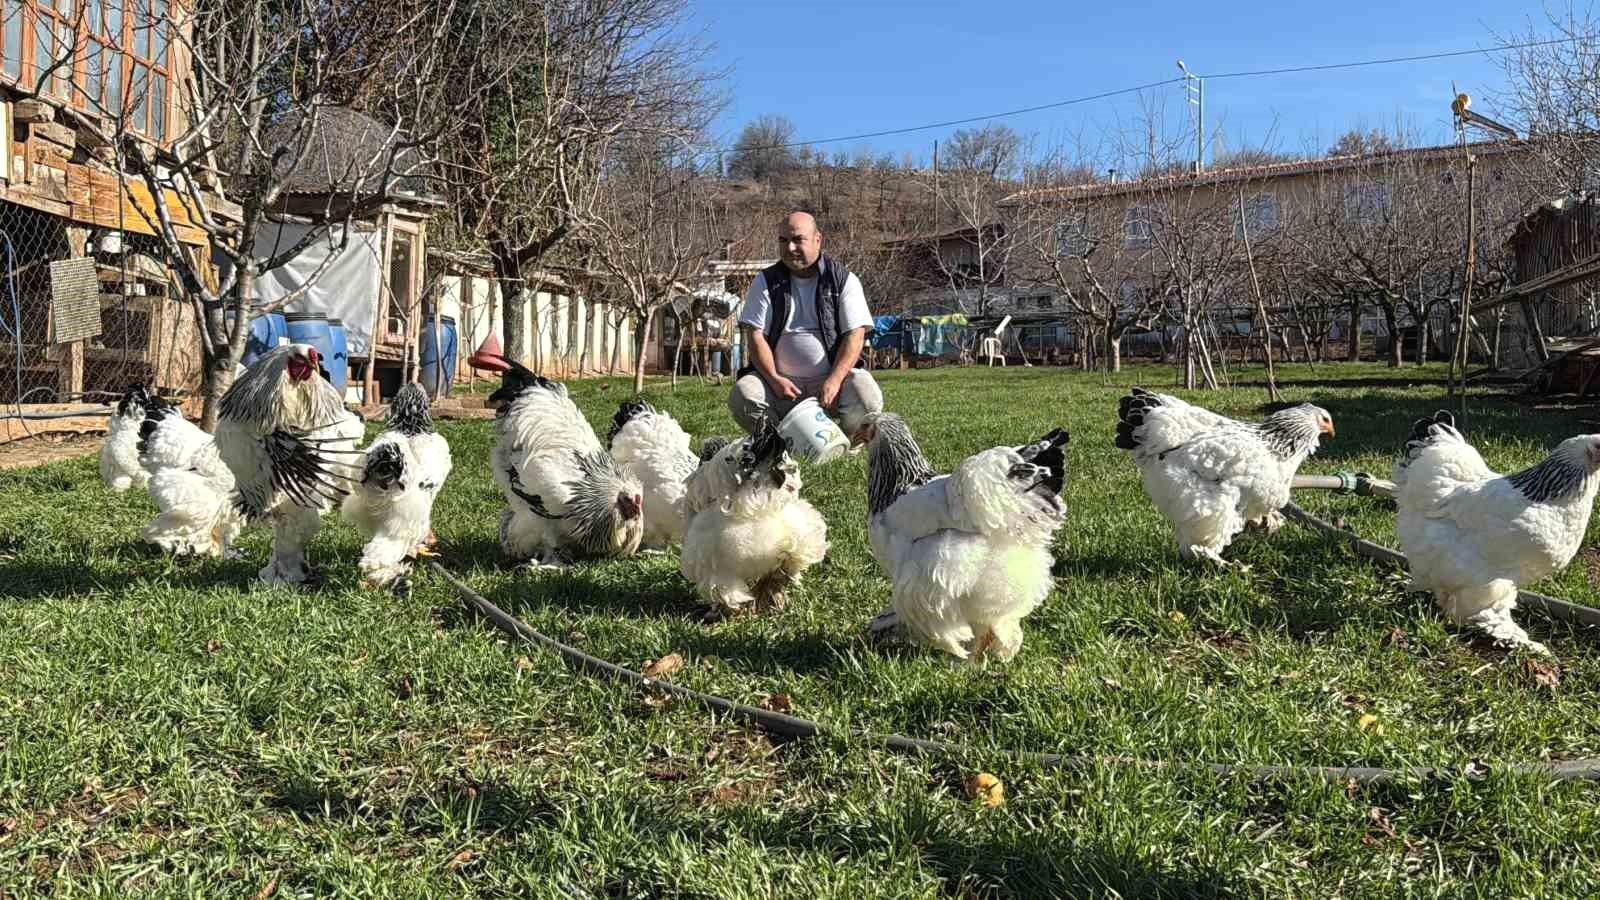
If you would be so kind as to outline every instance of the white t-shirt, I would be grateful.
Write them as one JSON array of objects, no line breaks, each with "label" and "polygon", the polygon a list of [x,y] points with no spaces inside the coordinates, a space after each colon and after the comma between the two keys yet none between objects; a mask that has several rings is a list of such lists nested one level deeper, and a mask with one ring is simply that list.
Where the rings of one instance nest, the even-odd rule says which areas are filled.
[{"label": "white t-shirt", "polygon": [[[774,351],[774,362],[779,374],[792,379],[820,379],[826,377],[831,368],[826,347],[822,343],[816,315],[817,278],[798,278],[791,274],[787,321]],[[855,274],[850,273],[839,296],[840,334],[864,327],[870,328],[873,323],[861,283]],[[764,332],[771,312],[771,301],[764,276],[758,273],[747,294],[738,324]]]}]

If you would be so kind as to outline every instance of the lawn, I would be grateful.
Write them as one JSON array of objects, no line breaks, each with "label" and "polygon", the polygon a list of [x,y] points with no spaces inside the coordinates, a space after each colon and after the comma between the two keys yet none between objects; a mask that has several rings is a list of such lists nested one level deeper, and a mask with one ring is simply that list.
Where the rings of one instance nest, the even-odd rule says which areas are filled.
[{"label": "lawn", "polygon": [[[868,645],[862,628],[890,594],[866,547],[863,457],[805,472],[805,493],[827,517],[832,550],[781,614],[703,625],[671,553],[529,575],[500,567],[495,540],[500,500],[485,466],[492,433],[484,421],[443,422],[457,465],[434,513],[447,567],[535,628],[626,666],[681,653],[680,683],[749,704],[786,696],[794,713],[833,726],[934,738],[973,746],[969,759],[917,758],[837,740],[781,743],[689,704],[593,679],[469,616],[443,579],[423,573],[405,600],[359,587],[357,536],[342,524],[325,528],[312,550],[328,579],[307,593],[254,586],[268,534],[248,533],[245,561],[170,561],[141,549],[134,537],[154,509],[145,495],[106,492],[91,458],[0,474],[0,888],[5,893],[304,896],[801,897],[1320,895],[1584,896],[1600,891],[1600,786],[1497,775],[1361,787],[1307,778],[1265,783],[1213,775],[1192,763],[1443,766],[1600,756],[1600,658],[1594,635],[1524,613],[1519,617],[1562,658],[1560,683],[1444,624],[1427,598],[1403,591],[1403,580],[1292,524],[1271,538],[1246,536],[1230,551],[1250,572],[1184,567],[1125,454],[1112,447],[1116,400],[1133,383],[1169,390],[1171,370],[1135,367],[1114,377],[1063,370],[948,369],[885,374],[884,391],[941,470],[994,443],[1018,443],[1063,424],[1073,433],[1055,592],[1025,624],[1026,644],[1012,664],[953,668],[932,650]],[[1413,418],[1443,405],[1440,367],[1288,366],[1279,374],[1287,397],[1327,407],[1339,433],[1304,470],[1387,472]],[[1586,411],[1474,396],[1466,429],[1492,466],[1518,468],[1585,426]],[[723,386],[650,384],[649,396],[697,436],[730,432]],[[1308,493],[1301,504],[1392,546],[1392,510],[1372,499]],[[1066,772],[1006,760],[999,750],[1131,755],[1180,763],[1157,771],[1109,764]],[[1563,576],[1532,588],[1596,606],[1595,561],[1583,555]],[[603,426],[628,388],[622,380],[572,385],[591,422]],[[1265,392],[1253,384],[1197,398],[1220,413],[1259,417]],[[981,769],[1004,780],[1007,803],[994,809],[966,799],[963,780]]]}]

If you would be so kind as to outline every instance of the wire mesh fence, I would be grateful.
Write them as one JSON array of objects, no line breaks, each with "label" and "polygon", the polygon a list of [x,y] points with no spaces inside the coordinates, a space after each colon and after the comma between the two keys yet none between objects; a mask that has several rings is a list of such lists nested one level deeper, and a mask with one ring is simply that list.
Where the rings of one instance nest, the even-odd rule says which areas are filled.
[{"label": "wire mesh fence", "polygon": [[[8,202],[0,204],[0,259],[5,277],[0,285],[0,403],[20,413],[32,407],[62,404],[86,405],[111,400],[135,383],[143,383],[170,396],[190,395],[199,387],[200,361],[193,308],[180,302],[154,239],[123,228],[101,227]],[[89,211],[121,208],[121,189],[95,191],[91,184],[83,205]]]}]

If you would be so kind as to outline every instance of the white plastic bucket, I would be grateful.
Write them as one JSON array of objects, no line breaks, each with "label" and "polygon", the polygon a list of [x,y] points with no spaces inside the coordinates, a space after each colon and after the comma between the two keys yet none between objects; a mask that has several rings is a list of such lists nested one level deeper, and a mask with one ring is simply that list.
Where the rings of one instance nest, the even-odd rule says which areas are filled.
[{"label": "white plastic bucket", "polygon": [[829,462],[847,452],[849,448],[848,438],[826,413],[815,398],[805,398],[795,405],[779,424],[779,431],[790,453],[798,459],[818,464]]}]

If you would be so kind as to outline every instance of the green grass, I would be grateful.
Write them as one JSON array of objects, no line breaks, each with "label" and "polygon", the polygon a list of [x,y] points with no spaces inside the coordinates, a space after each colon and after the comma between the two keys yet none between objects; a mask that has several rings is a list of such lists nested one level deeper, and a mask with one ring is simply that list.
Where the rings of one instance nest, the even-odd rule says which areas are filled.
[{"label": "green grass", "polygon": [[[1600,755],[1600,656],[1592,634],[1523,614],[1533,634],[1561,655],[1564,677],[1552,691],[1523,664],[1446,627],[1425,597],[1403,593],[1398,578],[1291,524],[1273,538],[1242,537],[1230,554],[1254,567],[1246,574],[1186,568],[1112,437],[1116,399],[1135,382],[1166,389],[1171,370],[1139,367],[1117,376],[1016,368],[889,373],[882,378],[889,405],[906,415],[936,466],[1065,424],[1073,433],[1056,591],[1027,622],[1024,650],[1012,664],[953,669],[931,650],[869,647],[860,634],[889,593],[866,548],[862,457],[808,472],[805,492],[828,519],[832,551],[781,615],[703,626],[672,554],[584,566],[556,575],[502,571],[494,542],[500,500],[487,472],[488,423],[445,422],[457,467],[435,510],[446,563],[487,596],[541,630],[628,666],[680,652],[683,684],[746,702],[785,693],[797,714],[829,724],[959,741],[979,748],[969,760],[914,758],[835,741],[781,744],[700,709],[591,679],[469,617],[443,581],[425,573],[404,601],[358,586],[356,535],[340,524],[324,529],[312,550],[329,580],[311,594],[253,586],[268,535],[250,532],[244,562],[170,562],[135,544],[149,498],[102,489],[92,458],[0,475],[0,887],[7,894],[253,895],[273,883],[279,896],[799,896],[1371,895],[1584,896],[1600,891],[1600,788],[1521,777],[1418,781],[1364,789],[1307,779],[1257,785],[1186,766],[1160,772],[1113,766],[1068,773],[1008,762],[990,751],[1016,749],[1253,764],[1444,766]],[[1387,470],[1412,418],[1443,405],[1440,368],[1286,367],[1286,398],[1315,401],[1332,411],[1339,433],[1305,471]],[[1585,425],[1576,411],[1475,397],[1469,434],[1493,466],[1518,467]],[[674,392],[653,382],[649,394],[697,436],[729,432],[725,389],[686,382]],[[1392,545],[1392,511],[1373,499],[1310,494],[1301,503]],[[573,385],[592,423],[604,424],[627,388],[618,381]],[[1584,558],[1538,589],[1594,605],[1600,601]],[[1005,780],[1008,803],[993,810],[964,799],[961,782],[981,768]],[[1265,393],[1254,385],[1198,398],[1222,413],[1258,417]],[[1370,712],[1383,732],[1356,726]]]}]

